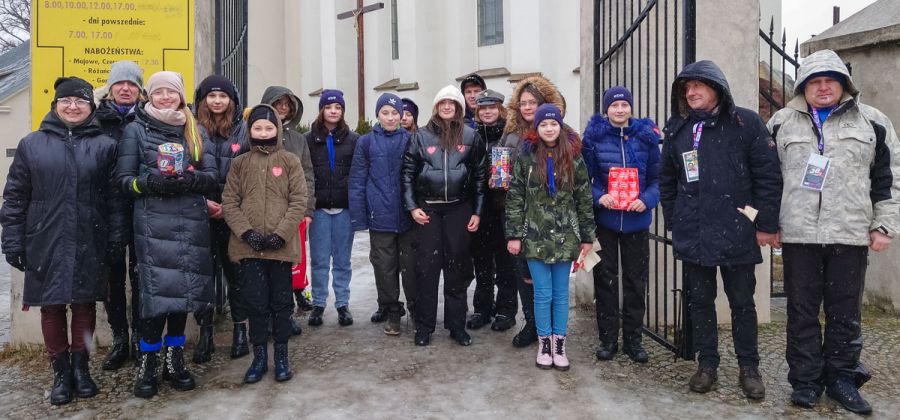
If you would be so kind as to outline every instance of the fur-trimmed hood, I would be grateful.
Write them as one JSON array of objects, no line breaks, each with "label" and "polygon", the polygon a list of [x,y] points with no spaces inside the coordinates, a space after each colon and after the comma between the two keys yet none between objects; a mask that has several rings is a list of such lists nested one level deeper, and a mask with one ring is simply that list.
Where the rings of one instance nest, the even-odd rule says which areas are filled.
[{"label": "fur-trimmed hood", "polygon": [[505,133],[517,133],[521,135],[530,130],[531,127],[519,127],[518,121],[519,113],[519,99],[526,86],[530,84],[534,86],[547,102],[551,102],[557,106],[565,117],[566,112],[565,99],[554,84],[547,79],[541,76],[533,76],[523,79],[518,83],[513,91],[509,102],[507,106],[507,112]]}]

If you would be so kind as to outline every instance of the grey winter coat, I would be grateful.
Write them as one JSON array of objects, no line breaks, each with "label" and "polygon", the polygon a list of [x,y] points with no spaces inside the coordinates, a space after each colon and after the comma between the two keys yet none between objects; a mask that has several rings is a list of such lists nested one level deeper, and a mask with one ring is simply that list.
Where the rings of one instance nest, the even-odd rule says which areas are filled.
[{"label": "grey winter coat", "polygon": [[[858,101],[859,92],[853,84],[849,72],[838,55],[831,51],[821,51],[808,56],[801,65],[795,97],[768,122],[768,127],[777,143],[784,183],[780,216],[781,241],[787,243],[839,244],[865,246],[869,245],[869,232],[883,225],[892,236],[900,233],[900,142],[891,122],[884,113]],[[805,83],[814,73],[834,71],[846,76],[847,86],[838,106],[832,111],[823,124],[824,144],[824,156],[831,160],[822,192],[800,187],[810,155],[818,152],[818,132],[802,90]]]},{"label": "grey winter coat", "polygon": [[312,217],[316,207],[315,182],[314,169],[306,136],[299,131],[300,124],[303,112],[303,105],[299,98],[288,88],[280,86],[270,86],[265,91],[262,97],[262,103],[272,106],[282,97],[286,96],[292,101],[294,113],[289,120],[283,121],[283,145],[286,150],[293,153],[300,159],[304,174],[307,187],[308,199],[304,217]]}]

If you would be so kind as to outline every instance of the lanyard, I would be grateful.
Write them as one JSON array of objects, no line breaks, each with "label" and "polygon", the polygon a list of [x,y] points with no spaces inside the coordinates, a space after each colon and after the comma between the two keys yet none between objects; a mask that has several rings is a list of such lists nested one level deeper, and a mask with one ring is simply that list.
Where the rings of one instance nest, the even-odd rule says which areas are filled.
[{"label": "lanyard", "polygon": [[693,149],[696,150],[699,148],[704,122],[700,121],[702,122],[695,123],[692,130],[693,134]]},{"label": "lanyard", "polygon": [[[811,105],[812,114],[812,118],[818,133],[818,150],[820,155],[824,154],[824,141],[823,126],[820,120],[819,116],[818,109],[812,106]],[[829,113],[830,116],[830,110]]]}]

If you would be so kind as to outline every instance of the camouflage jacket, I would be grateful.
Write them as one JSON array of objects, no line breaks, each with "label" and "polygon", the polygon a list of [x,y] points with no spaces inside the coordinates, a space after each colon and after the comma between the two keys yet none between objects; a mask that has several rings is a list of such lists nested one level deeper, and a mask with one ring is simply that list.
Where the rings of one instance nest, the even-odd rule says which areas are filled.
[{"label": "camouflage jacket", "polygon": [[516,161],[506,204],[506,222],[505,229],[507,240],[519,239],[523,242],[521,254],[525,259],[534,259],[549,263],[576,260],[579,254],[579,244],[584,243],[593,243],[595,236],[595,223],[593,218],[591,186],[586,166],[580,154],[575,159],[575,186],[573,191],[558,187],[556,197],[552,197],[548,194],[546,186],[539,182],[535,170],[533,153],[523,151]]}]

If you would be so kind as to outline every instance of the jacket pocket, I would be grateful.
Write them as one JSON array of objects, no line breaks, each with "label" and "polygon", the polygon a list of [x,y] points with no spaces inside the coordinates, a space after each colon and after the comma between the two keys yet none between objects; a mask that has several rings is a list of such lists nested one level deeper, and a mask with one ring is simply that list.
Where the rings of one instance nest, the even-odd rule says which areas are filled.
[{"label": "jacket pocket", "polygon": [[843,163],[849,166],[868,166],[873,162],[875,150],[875,139],[874,132],[870,131],[855,129],[844,129],[839,132],[840,149],[845,153],[839,153],[840,158]]},{"label": "jacket pocket", "polygon": [[794,169],[798,168],[803,169],[808,161],[810,154],[816,152],[815,146],[811,142],[809,138],[801,137],[788,137],[779,141],[779,157],[784,168]]}]

